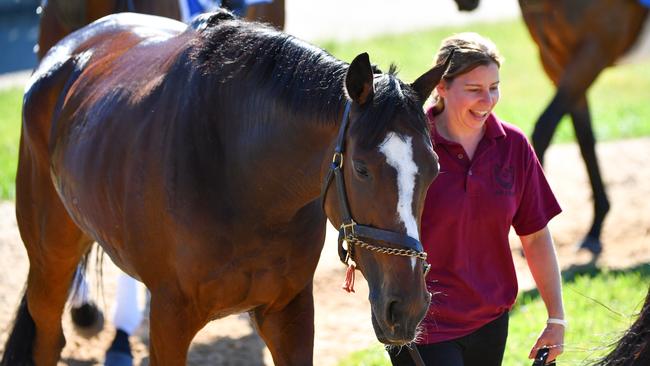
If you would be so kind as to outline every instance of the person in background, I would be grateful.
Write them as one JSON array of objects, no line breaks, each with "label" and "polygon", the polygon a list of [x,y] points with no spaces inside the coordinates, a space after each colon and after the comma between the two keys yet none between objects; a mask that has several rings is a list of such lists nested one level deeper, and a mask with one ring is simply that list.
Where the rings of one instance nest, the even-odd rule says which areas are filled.
[{"label": "person in background", "polygon": [[179,4],[181,12],[181,20],[186,23],[190,23],[195,16],[206,12],[211,12],[216,10],[221,7],[229,9],[234,14],[241,18],[245,18],[249,6],[261,4],[268,4],[274,1],[272,0],[195,0],[179,0]]},{"label": "person in background", "polygon": [[[562,353],[566,323],[563,305],[560,274],[553,242],[547,224],[561,210],[549,186],[533,149],[520,129],[499,119],[493,112],[499,98],[499,72],[502,58],[491,41],[475,33],[462,33],[444,39],[435,59],[439,65],[450,57],[450,65],[433,93],[433,104],[426,109],[434,150],[439,155],[440,173],[428,190],[421,222],[421,237],[431,268],[427,276],[427,285],[433,296],[429,311],[421,325],[423,332],[416,341],[418,350],[426,365],[447,366],[497,366],[502,362],[508,331],[508,314],[516,299],[518,287],[508,236],[511,226],[519,236],[532,274],[547,310],[548,318],[545,323],[540,319],[541,333],[529,353],[532,359],[540,348],[550,349],[548,363]],[[393,365],[415,365],[409,352],[400,348],[388,348]]]}]

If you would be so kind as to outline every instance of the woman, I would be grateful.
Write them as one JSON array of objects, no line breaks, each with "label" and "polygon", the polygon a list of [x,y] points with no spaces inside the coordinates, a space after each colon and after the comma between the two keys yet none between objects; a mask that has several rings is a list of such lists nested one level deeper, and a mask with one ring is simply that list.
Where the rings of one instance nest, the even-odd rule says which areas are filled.
[{"label": "woman", "polygon": [[[501,365],[506,342],[509,311],[513,305],[518,291],[516,275],[508,240],[511,225],[519,236],[530,268],[548,313],[548,320],[528,357],[533,358],[540,348],[550,348],[548,363],[562,353],[565,326],[559,270],[553,243],[547,225],[550,219],[561,212],[532,148],[521,130],[498,119],[492,112],[499,99],[499,70],[502,59],[492,42],[474,33],[462,33],[443,40],[436,62],[441,63],[451,56],[450,66],[434,91],[434,104],[426,112],[431,125],[431,134],[442,171],[428,190],[422,221],[422,241],[432,267],[426,279],[430,292],[434,294],[429,311],[422,324],[424,332],[418,339],[418,349],[426,365],[446,366]],[[395,349],[389,352],[394,365],[413,365],[409,352]]]}]

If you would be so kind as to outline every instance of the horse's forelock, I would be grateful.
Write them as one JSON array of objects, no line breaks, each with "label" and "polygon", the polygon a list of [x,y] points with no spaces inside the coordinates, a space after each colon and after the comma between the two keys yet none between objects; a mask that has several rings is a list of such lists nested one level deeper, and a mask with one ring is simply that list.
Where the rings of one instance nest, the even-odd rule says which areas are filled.
[{"label": "horse's forelock", "polygon": [[[358,142],[363,149],[372,149],[377,147],[383,140],[389,131],[403,130],[408,129],[425,136],[429,134],[427,123],[415,93],[409,86],[404,84],[395,76],[396,68],[392,64],[388,74],[384,74],[375,78],[375,93],[371,105],[362,107],[361,115],[351,126],[351,132],[354,136],[358,136]],[[407,125],[398,125],[405,122]]]}]

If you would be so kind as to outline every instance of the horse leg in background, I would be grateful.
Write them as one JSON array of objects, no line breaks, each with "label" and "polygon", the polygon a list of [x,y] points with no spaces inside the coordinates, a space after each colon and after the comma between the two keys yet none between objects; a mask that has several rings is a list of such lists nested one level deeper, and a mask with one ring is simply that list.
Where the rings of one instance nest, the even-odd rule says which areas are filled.
[{"label": "horse leg in background", "polygon": [[129,366],[133,365],[133,358],[129,341],[129,337],[133,334],[140,324],[143,317],[143,309],[138,300],[139,282],[126,274],[120,273],[118,279],[114,310],[113,313],[113,324],[116,329],[116,334],[109,349],[107,350],[105,360],[105,366]]},{"label": "horse leg in background", "polygon": [[257,329],[270,351],[275,365],[313,365],[314,323],[314,312],[313,287],[311,281],[292,301],[279,311],[275,312],[267,312],[265,307],[259,308],[249,313]]},{"label": "horse leg in background", "polygon": [[[578,49],[566,66],[561,71],[551,63],[551,57],[542,55],[542,62],[546,71],[557,86],[557,91],[551,102],[536,122],[532,137],[533,146],[539,159],[543,164],[545,152],[549,145],[562,116],[575,110],[580,111],[579,103],[586,100],[586,93],[596,78],[609,63],[597,41],[585,41]],[[600,175],[594,149],[595,140],[591,132],[591,139],[585,129],[591,130],[591,118],[584,120],[584,112],[574,113],[580,119],[573,124],[582,132],[577,138],[586,161],[591,183],[595,201],[603,198],[597,195],[600,187],[604,197],[604,187]],[[594,203],[602,210],[596,214],[591,231],[579,246],[592,252],[595,256],[600,253],[602,246],[600,242],[600,237],[594,237],[590,234],[600,234],[600,227],[607,211],[603,201]],[[587,159],[589,151],[593,151],[593,166]],[[605,195],[604,202],[608,201]],[[592,229],[598,228],[597,232]],[[588,127],[583,125],[587,123]]]},{"label": "horse leg in background", "polygon": [[572,119],[576,137],[578,141],[581,153],[587,169],[593,193],[593,200],[594,216],[592,226],[588,233],[579,246],[590,251],[596,255],[602,251],[602,245],[600,239],[601,232],[604,219],[609,210],[610,206],[601,176],[600,170],[595,149],[595,139],[592,127],[587,98],[583,97],[574,107],[571,112]]},{"label": "horse leg in background", "polygon": [[157,286],[151,289],[150,316],[150,366],[171,365],[186,366],[188,350],[192,340],[196,334],[209,320],[206,314],[200,314],[196,311],[202,307],[183,294],[176,285],[175,278],[167,281],[168,285]]},{"label": "horse leg in background", "polygon": [[16,212],[20,234],[28,253],[30,264],[26,292],[22,301],[12,330],[5,346],[5,353],[2,360],[2,365],[29,365],[34,364],[38,366],[56,365],[65,342],[61,322],[62,313],[68,296],[70,285],[80,260],[91,244],[91,240],[85,236],[69,217],[52,184],[47,159],[43,159],[43,154],[39,157],[35,150],[47,151],[47,145],[41,145],[39,150],[25,143],[25,130],[21,138],[16,186]]}]

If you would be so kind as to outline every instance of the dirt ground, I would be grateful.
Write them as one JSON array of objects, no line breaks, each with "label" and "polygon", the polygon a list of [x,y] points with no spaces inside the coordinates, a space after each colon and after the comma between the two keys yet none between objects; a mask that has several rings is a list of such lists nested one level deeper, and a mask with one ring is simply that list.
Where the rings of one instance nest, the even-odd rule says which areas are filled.
[{"label": "dirt ground", "polygon": [[[598,151],[612,207],[604,228],[603,236],[605,249],[597,265],[605,267],[622,268],[650,262],[650,166],[646,163],[650,152],[650,138],[599,144]],[[356,294],[347,294],[340,289],[345,269],[337,259],[334,229],[328,231],[328,237],[315,278],[316,339],[314,352],[316,365],[335,365],[339,359],[354,351],[376,343],[371,324],[366,283],[358,277]],[[565,212],[549,224],[558,249],[561,265],[564,269],[587,260],[573,253],[573,246],[587,232],[592,216],[591,193],[578,149],[575,145],[552,146],[547,155],[547,175]],[[260,339],[251,328],[246,315],[238,315],[212,322],[196,336],[189,355],[189,365],[272,365],[270,354]],[[28,266],[26,255],[17,232],[12,203],[0,203],[0,269],[0,306],[3,310],[0,314],[0,347],[2,347],[24,283]],[[63,351],[61,365],[88,366],[102,364],[104,351],[110,342],[114,331],[108,318],[103,332],[98,337],[88,340],[76,335],[70,325],[70,319],[65,317],[64,322],[68,343]],[[104,294],[99,300],[106,313],[110,314],[117,270],[108,262],[104,268]],[[135,349],[136,364],[147,364],[147,321],[132,339]],[[518,239],[512,236],[512,248],[522,288],[530,288],[532,284],[525,262],[520,256]]]}]

